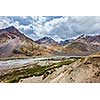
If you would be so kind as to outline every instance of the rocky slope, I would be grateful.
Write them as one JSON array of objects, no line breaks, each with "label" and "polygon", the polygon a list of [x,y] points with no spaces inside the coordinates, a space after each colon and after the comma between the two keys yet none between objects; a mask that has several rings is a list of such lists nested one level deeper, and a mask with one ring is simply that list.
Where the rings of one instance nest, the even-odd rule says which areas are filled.
[{"label": "rocky slope", "polygon": [[44,80],[43,77],[43,76],[38,77],[34,77],[23,79],[22,82],[37,82],[42,83],[40,82],[45,83],[100,83],[100,55],[93,55],[85,57],[84,57],[80,59],[79,59],[73,63],[68,65],[63,65],[62,67],[55,69],[55,71],[47,76]]},{"label": "rocky slope", "polygon": [[39,44],[43,44],[54,45],[58,45],[58,43],[50,37],[44,37],[40,39],[35,42]]},{"label": "rocky slope", "polygon": [[63,55],[65,53],[64,48],[64,47],[50,37],[44,37],[36,41],[35,42],[42,45],[42,46],[46,47],[46,48],[54,53],[54,55],[61,55],[59,54]]},{"label": "rocky slope", "polygon": [[63,82],[64,83],[68,82],[67,83],[73,82],[84,83],[89,83],[93,82],[91,83],[98,82],[99,84],[100,80],[100,61],[99,63],[100,59],[100,56],[92,56],[84,58],[83,58],[68,66],[64,65],[62,66],[64,67],[62,67],[55,72],[44,80],[44,82],[59,82],[57,83],[61,82],[61,83]]},{"label": "rocky slope", "polygon": [[64,46],[73,41],[75,39],[67,39],[69,40],[60,41],[59,45]]},{"label": "rocky slope", "polygon": [[10,27],[9,27],[5,29],[1,29],[0,32],[0,57],[9,57],[14,56],[12,57],[17,56],[36,56],[41,55],[39,56],[44,55],[50,55],[51,53],[51,51],[40,45],[34,42],[34,41],[27,37],[14,27],[12,26]]},{"label": "rocky slope", "polygon": [[36,41],[34,41],[23,34],[17,29],[14,27],[12,26],[4,29],[2,29],[0,31],[0,57],[13,57],[30,56],[50,56],[59,55],[66,56],[64,55],[69,56],[82,56],[89,55],[93,53],[99,52],[100,50],[100,35],[92,36],[86,36],[82,35],[76,39],[75,40],[71,40],[68,44],[65,43],[69,41],[65,41],[64,43],[60,44],[51,38],[49,37],[45,37],[40,39]]},{"label": "rocky slope", "polygon": [[89,55],[93,53],[99,52],[100,50],[100,35],[94,36],[85,36],[83,35],[79,37],[68,44],[64,46],[66,49],[66,54],[69,55]]}]

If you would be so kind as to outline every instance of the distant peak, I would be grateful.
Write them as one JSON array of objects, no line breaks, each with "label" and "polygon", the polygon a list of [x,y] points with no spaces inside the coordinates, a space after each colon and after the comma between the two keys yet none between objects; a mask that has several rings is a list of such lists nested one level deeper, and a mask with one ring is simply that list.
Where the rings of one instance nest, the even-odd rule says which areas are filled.
[{"label": "distant peak", "polygon": [[44,37],[40,39],[36,41],[36,42],[40,44],[44,43],[57,44],[59,44],[57,42],[50,37]]},{"label": "distant peak", "polygon": [[77,39],[81,39],[87,36],[85,34],[81,34],[81,35],[77,37]]},{"label": "distant peak", "polygon": [[53,39],[50,37],[43,37],[43,39]]}]

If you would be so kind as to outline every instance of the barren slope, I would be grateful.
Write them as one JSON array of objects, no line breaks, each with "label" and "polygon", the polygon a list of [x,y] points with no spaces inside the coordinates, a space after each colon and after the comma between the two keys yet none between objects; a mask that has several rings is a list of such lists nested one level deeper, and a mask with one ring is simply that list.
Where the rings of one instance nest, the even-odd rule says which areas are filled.
[{"label": "barren slope", "polygon": [[92,55],[94,56],[90,56],[85,58],[80,59],[72,64],[70,65],[62,65],[64,66],[58,69],[53,73],[47,77],[44,81],[45,82],[61,83],[68,83],[72,82],[85,83],[92,83],[90,82],[95,83],[97,82],[100,83],[100,55]]},{"label": "barren slope", "polygon": [[28,83],[32,82],[47,83],[100,83],[100,55],[90,55],[92,56],[88,56],[84,58],[84,57],[80,59],[79,59],[73,63],[69,65],[63,65],[62,67],[55,69],[55,71],[47,76],[47,77],[43,79],[43,76],[37,77],[33,77],[24,79],[20,82],[24,82],[24,83],[28,82]]},{"label": "barren slope", "polygon": [[2,29],[0,31],[0,57],[10,57],[14,56],[12,57],[17,56],[37,56],[46,55],[44,56],[48,55],[51,55],[52,53],[51,51],[44,47],[36,43],[31,39],[27,37],[16,29],[16,28],[12,26],[4,29]]},{"label": "barren slope", "polygon": [[[93,37],[89,36],[83,37],[80,36],[80,37],[76,39],[68,44],[64,46],[66,50],[66,54],[69,55],[89,55],[93,53],[99,52],[100,50],[100,43],[98,39],[100,39],[100,36],[92,36]],[[96,37],[96,39],[94,38]]]}]

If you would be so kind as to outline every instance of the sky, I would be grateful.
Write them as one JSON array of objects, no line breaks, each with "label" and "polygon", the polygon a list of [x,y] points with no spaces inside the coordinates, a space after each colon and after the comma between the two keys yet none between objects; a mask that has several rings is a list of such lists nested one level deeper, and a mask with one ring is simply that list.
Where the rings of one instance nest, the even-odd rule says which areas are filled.
[{"label": "sky", "polygon": [[68,39],[73,38],[74,38],[81,35],[82,34],[91,35],[100,34],[100,17],[98,16],[0,16],[0,29],[5,28],[10,26],[14,26],[27,36],[33,39],[34,40],[36,40],[46,36],[50,37],[54,39],[59,42],[59,41]]}]

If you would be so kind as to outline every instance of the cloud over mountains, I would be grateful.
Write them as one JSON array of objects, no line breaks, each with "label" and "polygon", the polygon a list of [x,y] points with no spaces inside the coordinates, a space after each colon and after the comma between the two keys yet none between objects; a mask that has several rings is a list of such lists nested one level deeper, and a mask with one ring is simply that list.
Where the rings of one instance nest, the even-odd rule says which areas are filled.
[{"label": "cloud over mountains", "polygon": [[12,25],[16,27],[21,31],[27,35],[28,36],[34,39],[35,40],[45,36],[49,36],[58,41],[63,40],[61,39],[66,39],[75,37],[81,34],[100,34],[100,17],[98,16],[99,17],[93,16],[0,16],[0,28],[4,28]]}]

